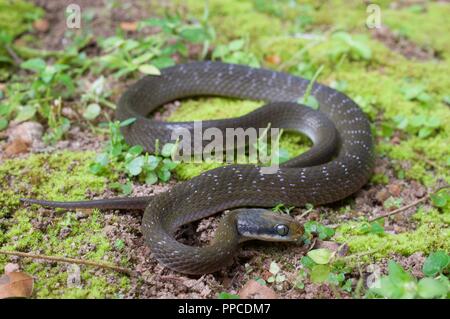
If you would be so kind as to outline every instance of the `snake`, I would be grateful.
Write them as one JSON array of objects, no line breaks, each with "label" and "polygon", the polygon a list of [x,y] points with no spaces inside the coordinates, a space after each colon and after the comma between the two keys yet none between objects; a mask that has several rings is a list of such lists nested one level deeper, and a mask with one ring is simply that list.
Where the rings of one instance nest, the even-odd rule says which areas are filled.
[{"label": "snake", "polygon": [[[146,75],[130,86],[119,99],[116,111],[116,118],[121,121],[132,118],[136,121],[121,129],[127,143],[131,145],[140,145],[149,153],[155,152],[157,139],[161,144],[173,141],[172,132],[183,128],[194,134],[194,121],[166,122],[152,119],[148,116],[159,107],[179,99],[213,96],[248,100],[263,101],[264,105],[245,115],[236,118],[202,121],[202,129],[217,128],[224,133],[226,128],[273,127],[300,132],[313,141],[310,149],[282,164],[271,173],[264,173],[259,165],[249,163],[239,164],[233,163],[209,170],[189,180],[177,183],[167,191],[152,196],[99,199],[90,201],[60,202],[22,198],[23,202],[51,207],[73,208],[93,207],[107,209],[144,209],[141,227],[145,242],[150,248],[152,254],[162,265],[180,273],[198,275],[215,272],[231,264],[241,243],[252,240],[298,243],[305,234],[304,226],[288,214],[276,214],[270,209],[281,203],[290,206],[301,207],[307,204],[320,205],[332,203],[343,199],[356,192],[368,182],[374,166],[374,144],[369,121],[359,106],[345,94],[325,85],[283,72],[215,61],[203,61],[181,64],[161,69],[160,75]],[[202,246],[191,246],[178,241],[175,233],[183,226],[221,212],[225,212],[210,243]],[[304,96],[309,93],[317,102],[319,107],[315,109],[304,104]]]}]

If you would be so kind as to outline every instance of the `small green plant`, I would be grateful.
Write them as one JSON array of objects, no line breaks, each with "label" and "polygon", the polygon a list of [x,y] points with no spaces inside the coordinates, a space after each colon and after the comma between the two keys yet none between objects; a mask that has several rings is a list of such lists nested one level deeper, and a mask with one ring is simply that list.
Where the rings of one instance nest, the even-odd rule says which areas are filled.
[{"label": "small green plant", "polygon": [[[92,173],[99,175],[105,174],[109,171],[114,171],[125,174],[129,179],[136,178],[149,185],[157,183],[158,181],[167,182],[171,176],[171,171],[179,164],[171,159],[172,155],[176,148],[176,144],[167,143],[159,151],[159,143],[156,143],[156,150],[154,156],[143,152],[143,147],[139,145],[129,146],[120,131],[121,127],[127,126],[134,122],[135,119],[131,119],[121,122],[113,122],[109,123],[109,129],[110,139],[104,151],[96,157],[96,161],[89,166]],[[112,188],[118,189],[123,193],[131,193],[130,183],[122,184],[112,184]]]},{"label": "small green plant", "polygon": [[390,298],[443,298],[450,298],[450,282],[448,278],[444,273],[448,268],[450,261],[450,256],[443,251],[439,251],[429,255],[424,264],[422,271],[426,277],[418,280],[412,275],[395,262],[391,260],[388,264],[388,275],[380,278],[368,292],[367,296],[371,298],[377,297]]},{"label": "small green plant", "polygon": [[422,106],[428,106],[432,101],[432,97],[427,92],[424,86],[419,84],[407,83],[401,89],[401,91],[404,96],[406,100],[412,101],[416,101],[420,102]]},{"label": "small green plant", "polygon": [[438,116],[421,114],[410,117],[400,115],[394,116],[394,121],[396,125],[396,128],[403,130],[411,134],[417,135],[420,138],[425,138],[430,137],[437,132],[440,128],[442,124],[441,120]]},{"label": "small green plant", "polygon": [[390,196],[390,197],[386,199],[383,203],[383,207],[387,209],[392,209],[392,208],[396,209],[401,207],[404,199],[395,197]]},{"label": "small green plant", "polygon": [[292,206],[286,207],[284,204],[280,203],[281,204],[277,204],[274,208],[273,206],[272,211],[276,212],[277,213],[290,214],[290,213],[295,207],[296,206]]},{"label": "small green plant", "polygon": [[373,234],[382,235],[385,233],[384,226],[384,219],[380,219],[372,222],[366,222],[362,224],[359,230],[360,235],[361,234]]},{"label": "small green plant", "polygon": [[304,268],[303,270],[306,274],[301,275],[306,278],[308,274],[312,283],[327,283],[339,287],[344,290],[350,292],[352,288],[352,279],[346,279],[346,274],[350,273],[350,269],[341,261],[335,259],[336,252],[332,252],[331,250],[324,248],[320,248],[309,251],[305,257],[304,255],[300,261]]},{"label": "small green plant", "polygon": [[243,64],[248,65],[254,67],[259,67],[260,63],[254,54],[249,52],[246,48],[247,44],[246,40],[242,38],[242,39],[233,40],[227,44],[219,44],[215,49],[212,55],[213,60],[217,60],[219,59],[224,62],[236,64]]},{"label": "small green plant", "polygon": [[298,103],[303,104],[312,108],[316,110],[319,108],[319,104],[317,100],[314,96],[311,95],[311,91],[313,86],[323,69],[323,65],[321,65],[316,71],[313,77],[309,83],[306,89],[304,96],[298,100]]},{"label": "small green plant", "polygon": [[450,191],[447,187],[446,189],[442,189],[434,194],[433,194],[430,196],[433,206],[440,208],[449,207],[450,205]]},{"label": "small green plant", "polygon": [[345,56],[349,57],[352,60],[356,61],[361,60],[370,61],[372,58],[372,51],[363,38],[353,36],[346,32],[339,31],[333,34],[331,40],[333,43],[333,49],[329,51],[330,60],[337,63]]},{"label": "small green plant", "polygon": [[270,271],[271,275],[267,280],[268,283],[272,283],[279,284],[285,281],[286,280],[286,276],[281,272],[281,268],[279,266],[276,262],[272,261],[269,268],[269,273]]},{"label": "small green plant", "polygon": [[216,36],[214,28],[209,23],[209,13],[208,6],[205,5],[203,17],[192,24],[186,24],[179,15],[169,15],[163,18],[151,18],[140,22],[139,27],[140,30],[146,27],[158,27],[162,29],[163,37],[166,41],[165,51],[168,53],[173,53],[178,52],[184,56],[188,56],[188,44],[203,44],[202,54],[198,58],[203,59],[208,52],[210,44],[215,40]]},{"label": "small green plant", "polygon": [[61,115],[62,99],[58,97],[51,105],[47,117],[47,122],[49,127],[47,131],[43,137],[44,142],[49,144],[53,144],[62,139],[67,132],[70,128],[70,122],[68,119]]},{"label": "small green plant", "polygon": [[226,292],[221,292],[219,293],[217,298],[220,299],[240,299],[239,295],[233,294]]},{"label": "small green plant", "polygon": [[108,100],[109,94],[105,88],[105,77],[101,76],[91,83],[89,85],[86,91],[81,95],[81,99],[83,111],[82,115],[86,120],[91,121],[96,119],[100,115],[101,111],[101,106],[105,106],[110,108],[115,109],[115,105]]},{"label": "small green plant", "polygon": [[304,236],[304,240],[306,244],[310,243],[312,238],[316,235],[319,239],[324,240],[328,239],[334,236],[335,232],[332,228],[327,227],[320,223],[316,221],[309,221],[304,224],[305,233]]}]

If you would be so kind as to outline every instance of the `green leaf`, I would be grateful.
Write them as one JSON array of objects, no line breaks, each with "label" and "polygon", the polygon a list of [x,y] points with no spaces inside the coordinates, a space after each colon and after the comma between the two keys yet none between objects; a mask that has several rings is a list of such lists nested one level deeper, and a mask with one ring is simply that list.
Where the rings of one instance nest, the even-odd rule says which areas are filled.
[{"label": "green leaf", "polygon": [[171,171],[177,167],[178,163],[171,160],[167,158],[163,160],[163,164],[164,168],[170,171]]},{"label": "green leaf", "polygon": [[7,120],[4,118],[0,118],[0,131],[1,131],[7,128],[8,126],[8,120]]},{"label": "green leaf", "polygon": [[434,298],[445,297],[447,294],[448,290],[447,286],[438,280],[431,278],[424,278],[419,281],[418,286],[418,293],[420,297],[429,299]]},{"label": "green leaf", "polygon": [[128,151],[128,153],[134,156],[137,156],[141,154],[143,150],[143,147],[140,145],[135,145],[131,147]]},{"label": "green leaf", "polygon": [[32,59],[22,62],[20,66],[25,69],[31,70],[36,72],[40,72],[44,70],[46,68],[46,64],[45,61],[39,58],[35,58],[33,59]]},{"label": "green leaf", "polygon": [[111,183],[110,186],[111,189],[116,189],[120,190],[123,195],[127,195],[131,194],[133,187],[132,183],[130,182],[125,183],[127,184],[122,184],[118,182],[114,182],[116,183]]},{"label": "green leaf", "polygon": [[423,127],[419,130],[418,135],[418,137],[423,138],[425,138],[429,136],[433,133],[433,130],[428,127]]},{"label": "green leaf", "polygon": [[26,106],[21,107],[14,121],[21,122],[31,119],[34,116],[36,112],[36,108],[33,106],[26,105]]},{"label": "green leaf", "polygon": [[142,156],[140,156],[134,159],[129,163],[125,166],[130,175],[135,176],[139,175],[142,171],[142,167],[144,164],[144,157]]},{"label": "green leaf", "polygon": [[88,105],[86,109],[83,113],[83,117],[88,120],[93,120],[98,117],[101,111],[101,106],[96,103],[92,103]]},{"label": "green leaf", "polygon": [[273,274],[274,275],[278,274],[280,270],[280,268],[276,262],[272,261],[269,268],[269,272]]},{"label": "green leaf", "polygon": [[156,169],[161,160],[157,157],[152,155],[151,154],[148,158],[146,167],[147,169],[152,171]]},{"label": "green leaf", "polygon": [[239,295],[227,293],[228,292],[222,292],[218,294],[218,299],[240,299]]},{"label": "green leaf", "polygon": [[322,283],[326,281],[327,281],[328,278],[331,270],[330,266],[326,265],[316,265],[312,268],[311,273],[311,281],[314,283]]},{"label": "green leaf", "polygon": [[100,174],[104,169],[104,166],[100,165],[102,164],[96,163],[91,163],[89,167],[90,172],[96,175]]},{"label": "green leaf", "polygon": [[165,169],[162,169],[157,172],[157,174],[158,176],[161,181],[166,182],[170,179],[171,175],[170,171],[169,171]]},{"label": "green leaf", "polygon": [[208,36],[203,28],[197,27],[188,27],[190,28],[186,28],[180,32],[180,36],[189,42],[195,43],[199,43],[204,41],[208,39]]},{"label": "green leaf", "polygon": [[324,248],[319,249],[312,250],[307,253],[307,254],[316,264],[323,265],[327,264],[330,262],[332,255],[332,251],[328,249]]},{"label": "green leaf", "polygon": [[311,269],[316,265],[314,261],[308,256],[303,256],[300,261],[306,268]]},{"label": "green leaf", "polygon": [[175,62],[171,57],[167,56],[162,56],[152,60],[152,64],[159,69],[164,68],[166,68],[175,65]]},{"label": "green leaf", "polygon": [[395,262],[391,260],[388,263],[389,276],[394,283],[401,284],[405,282],[412,281],[413,281],[413,279],[412,275],[407,272],[399,265]]},{"label": "green leaf", "polygon": [[135,122],[136,120],[136,118],[130,118],[125,120],[121,122],[120,123],[120,127],[124,127],[129,125]]},{"label": "green leaf", "polygon": [[157,175],[155,174],[157,173],[152,172],[148,172],[145,179],[145,183],[148,185],[152,185],[156,183],[157,183],[158,179]]},{"label": "green leaf", "polygon": [[243,49],[245,44],[245,40],[243,39],[232,40],[228,45],[228,49],[231,51],[237,51]]},{"label": "green leaf", "polygon": [[102,166],[106,166],[107,165],[109,161],[109,157],[107,153],[102,153],[98,155],[97,155],[96,159],[96,163],[97,163]]},{"label": "green leaf", "polygon": [[142,64],[144,65],[140,65],[138,69],[141,73],[149,75],[161,75],[161,74],[160,70],[153,65],[149,64]]},{"label": "green leaf", "polygon": [[436,275],[441,272],[449,265],[450,261],[450,256],[448,255],[443,251],[436,251],[438,252],[431,253],[425,261],[422,269],[424,274],[431,277]]},{"label": "green leaf", "polygon": [[171,157],[172,153],[174,149],[175,145],[174,143],[166,143],[163,147],[161,151],[161,155],[164,157]]},{"label": "green leaf", "polygon": [[446,206],[450,199],[449,197],[450,197],[446,192],[439,192],[430,196],[433,206],[442,208]]}]

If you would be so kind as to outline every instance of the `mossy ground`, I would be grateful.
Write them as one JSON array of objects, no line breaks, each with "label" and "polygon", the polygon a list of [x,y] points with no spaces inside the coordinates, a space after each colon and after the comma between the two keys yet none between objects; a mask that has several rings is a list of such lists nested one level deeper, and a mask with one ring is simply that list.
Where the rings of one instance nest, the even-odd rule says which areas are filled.
[{"label": "mossy ground", "polygon": [[[0,215],[2,230],[0,234],[0,244],[4,250],[15,250],[38,253],[46,255],[70,257],[102,262],[110,261],[112,248],[108,239],[104,233],[101,213],[95,210],[83,219],[76,218],[75,213],[53,213],[52,223],[44,223],[47,212],[24,207],[19,202],[20,197],[48,198],[54,200],[80,200],[86,198],[87,192],[100,193],[105,189],[106,178],[96,176],[90,173],[88,167],[95,155],[91,152],[63,152],[61,153],[30,155],[27,159],[5,160],[0,167],[1,192],[0,197],[2,204]],[[36,280],[36,297],[98,297],[118,297],[119,291],[125,288],[128,282],[127,277],[109,273],[105,276],[92,276],[96,269],[81,266],[81,279],[88,283],[87,288],[66,288],[68,272],[62,270],[66,266],[37,262],[25,263],[24,271],[46,280]],[[0,268],[3,268],[8,260],[6,256],[0,254]],[[115,280],[119,285],[112,285],[107,280]]]},{"label": "mossy ground", "polygon": [[[396,9],[389,6],[389,1],[380,1],[383,24],[419,46],[431,48],[436,54],[436,59],[425,61],[411,60],[390,49],[373,37],[365,25],[367,7],[360,1],[329,1],[318,4],[313,1],[302,1],[294,7],[289,1],[231,1],[209,0],[209,23],[215,27],[219,44],[245,37],[248,43],[248,51],[258,57],[264,67],[288,72],[309,78],[322,64],[324,68],[317,81],[331,85],[342,84],[339,88],[358,102],[371,120],[377,139],[377,155],[395,164],[395,178],[419,182],[432,189],[440,178],[450,184],[450,153],[448,145],[450,141],[450,110],[443,100],[449,96],[450,78],[450,45],[448,41],[450,6],[443,3],[426,3],[423,10],[414,10],[409,7]],[[64,152],[55,154],[31,155],[27,158],[4,161],[0,166],[0,243],[3,248],[90,259],[108,262],[114,249],[102,231],[102,218],[98,212],[93,212],[87,219],[77,220],[73,213],[55,214],[52,223],[41,230],[35,226],[42,219],[40,210],[20,207],[18,200],[21,196],[43,197],[55,200],[75,200],[85,198],[87,192],[100,193],[117,177],[104,178],[93,176],[88,170],[88,165],[95,154],[88,152]],[[429,253],[438,249],[450,251],[450,208],[437,209],[419,206],[413,220],[416,228],[395,234],[361,234],[359,221],[344,222],[337,230],[336,240],[349,245],[352,253],[375,252],[364,257],[365,261],[384,258],[394,253],[409,255],[415,252]],[[27,261],[23,269],[37,277],[36,297],[118,297],[130,287],[127,277],[108,272],[103,276],[94,275],[95,270],[81,267],[83,281],[90,283],[82,288],[66,288],[67,272],[60,270],[65,266]],[[168,120],[194,120],[232,117],[242,115],[258,107],[262,103],[215,98],[206,99],[187,100]],[[333,55],[334,48],[340,45],[339,40],[330,35],[330,30],[345,30],[371,50],[370,58],[363,58],[348,50],[340,53],[338,57]],[[422,137],[415,131],[406,132],[396,126],[398,115],[411,120],[413,116],[436,117],[441,120],[428,137]],[[187,179],[217,165],[213,163],[200,165],[186,164],[177,167],[179,179]],[[200,17],[203,13],[204,3],[196,0],[172,1],[172,9],[185,7],[189,15]],[[307,148],[305,140],[299,136],[287,135],[281,145],[290,150],[292,155]],[[431,100],[426,103],[405,97],[404,89],[412,85],[421,85]],[[372,183],[390,183],[387,176],[378,174],[372,179]],[[36,12],[15,1],[12,7],[29,12]],[[272,64],[268,56],[278,56],[282,63]],[[9,259],[0,254],[0,270]],[[62,228],[70,229],[69,236],[61,238]],[[0,0],[0,6],[11,6],[9,1]],[[27,29],[27,24],[12,28],[23,31]],[[401,137],[394,144],[391,137],[396,134]],[[26,15],[19,14],[20,18],[13,22],[22,21]],[[307,33],[310,37],[298,37],[299,33]],[[84,249],[93,242],[95,248]],[[382,134],[389,129],[393,134]]]}]

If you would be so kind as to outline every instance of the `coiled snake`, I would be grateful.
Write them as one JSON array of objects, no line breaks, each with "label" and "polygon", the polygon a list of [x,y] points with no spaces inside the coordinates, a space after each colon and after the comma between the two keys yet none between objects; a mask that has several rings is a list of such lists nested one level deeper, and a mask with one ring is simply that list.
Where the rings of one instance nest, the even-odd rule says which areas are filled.
[{"label": "coiled snake", "polygon": [[[251,239],[275,241],[298,241],[304,230],[292,217],[278,215],[264,209],[280,204],[300,206],[310,203],[315,205],[333,202],[344,198],[360,189],[367,181],[370,176],[374,162],[373,143],[369,122],[357,104],[345,95],[329,87],[314,83],[310,94],[315,97],[320,106],[318,112],[296,103],[305,93],[310,81],[284,73],[217,62],[196,62],[163,69],[160,76],[146,76],[130,87],[119,100],[116,116],[120,120],[136,118],[134,123],[122,130],[128,144],[141,144],[148,153],[154,151],[155,140],[165,143],[170,141],[172,131],[183,127],[193,132],[193,122],[158,122],[145,117],[159,106],[177,99],[198,96],[218,96],[267,101],[267,105],[240,118],[203,121],[203,128],[216,127],[223,131],[228,127],[266,127],[269,123],[274,127],[301,131],[312,140],[313,145],[309,151],[285,163],[273,174],[263,174],[257,165],[229,165],[208,171],[188,181],[176,184],[170,191],[151,197],[110,199],[82,202],[54,202],[26,199],[22,201],[53,207],[145,208],[142,224],[142,231],[153,254],[159,262],[174,270],[189,274],[200,274],[213,272],[225,266],[232,257],[240,242]],[[223,218],[210,245],[203,247],[188,246],[177,241],[173,235],[179,227],[222,211],[235,208]]]}]

